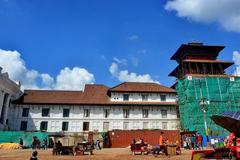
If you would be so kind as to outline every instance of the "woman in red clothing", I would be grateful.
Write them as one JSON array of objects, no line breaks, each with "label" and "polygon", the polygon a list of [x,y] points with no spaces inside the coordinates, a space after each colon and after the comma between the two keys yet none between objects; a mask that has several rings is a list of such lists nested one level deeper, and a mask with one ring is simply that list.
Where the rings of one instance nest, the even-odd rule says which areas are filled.
[{"label": "woman in red clothing", "polygon": [[199,132],[197,136],[198,148],[201,149],[202,149],[202,141],[203,139],[201,134]]}]

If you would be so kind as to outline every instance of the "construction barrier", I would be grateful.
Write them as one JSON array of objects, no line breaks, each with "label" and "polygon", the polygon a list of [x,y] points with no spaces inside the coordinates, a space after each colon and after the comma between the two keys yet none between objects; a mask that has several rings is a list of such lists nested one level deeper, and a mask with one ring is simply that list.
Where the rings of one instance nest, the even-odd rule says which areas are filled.
[{"label": "construction barrier", "polygon": [[29,146],[31,145],[33,141],[33,137],[36,136],[40,141],[40,142],[44,141],[42,140],[46,138],[48,139],[48,133],[46,132],[29,132],[13,131],[0,131],[0,144],[3,143],[14,143],[19,144],[20,138],[24,139],[23,140],[23,146]]}]

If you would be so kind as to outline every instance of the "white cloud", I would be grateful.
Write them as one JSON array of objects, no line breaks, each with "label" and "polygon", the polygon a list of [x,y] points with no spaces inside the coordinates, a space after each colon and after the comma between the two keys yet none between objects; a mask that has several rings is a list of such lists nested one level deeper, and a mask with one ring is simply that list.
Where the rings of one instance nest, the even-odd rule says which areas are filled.
[{"label": "white cloud", "polygon": [[113,62],[110,67],[109,70],[113,77],[117,77],[118,75],[119,70],[118,69],[118,64],[114,62]]},{"label": "white cloud", "polygon": [[46,87],[47,88],[53,88],[54,86],[54,80],[49,74],[43,73],[45,74],[41,74],[42,81],[42,85]]},{"label": "white cloud", "polygon": [[119,76],[117,78],[120,80],[118,81],[125,82],[152,82],[159,83],[158,81],[154,81],[149,74],[137,75],[137,74],[133,72],[129,73],[128,70],[123,70],[119,72]]},{"label": "white cloud", "polygon": [[16,81],[20,81],[24,89],[25,87],[30,88],[37,89],[38,87],[36,83],[37,78],[39,73],[37,71],[33,70],[28,70],[25,65],[25,62],[21,59],[20,55],[21,56],[19,52],[15,51],[8,51],[0,49],[0,65],[3,69],[3,72],[8,72],[10,78]]},{"label": "white cloud", "polygon": [[85,84],[90,84],[94,83],[94,75],[90,73],[85,69],[84,68],[74,67],[72,70],[67,67],[65,67],[65,68],[61,70],[59,75],[57,76],[56,81],[56,87],[54,88],[63,90],[70,89],[76,89],[81,90],[83,89]]},{"label": "white cloud", "polygon": [[20,81],[22,86],[21,88],[24,89],[60,89],[77,90],[81,90],[86,83],[94,83],[94,75],[88,72],[86,69],[78,67],[74,67],[72,70],[67,67],[66,67],[59,72],[58,76],[57,74],[56,83],[53,77],[46,73],[39,73],[39,72],[35,70],[31,70],[26,67],[25,61],[21,58],[21,54],[19,52],[15,51],[9,51],[0,49],[0,65],[3,69],[2,73],[3,72],[8,72],[9,78],[15,81]]},{"label": "white cloud", "polygon": [[236,51],[234,51],[233,54],[233,61],[234,61],[236,65],[240,65],[240,52]]},{"label": "white cloud", "polygon": [[236,66],[236,70],[234,71],[234,75],[240,76],[240,52],[236,51],[234,51],[233,54],[233,60]]},{"label": "white cloud", "polygon": [[132,35],[130,36],[126,39],[133,41],[135,41],[139,39],[139,36],[137,35]]},{"label": "white cloud", "polygon": [[137,75],[137,74],[133,72],[129,73],[129,71],[127,70],[119,70],[118,65],[117,63],[113,62],[110,67],[109,70],[113,77],[117,78],[120,82],[152,82],[159,83],[158,81],[154,81],[149,74]]},{"label": "white cloud", "polygon": [[240,66],[237,66],[235,71],[234,74],[234,75],[239,76],[240,76]]},{"label": "white cloud", "polygon": [[228,31],[231,31],[240,32],[240,1],[238,0],[171,0],[166,3],[165,8],[166,10],[171,11],[175,11],[177,12],[177,16],[182,17],[184,17],[193,20],[197,22],[205,22],[203,23],[216,22],[220,24],[220,25]]},{"label": "white cloud", "polygon": [[119,59],[115,57],[114,56],[113,60],[118,63],[123,65],[127,65],[127,60],[125,59]]}]

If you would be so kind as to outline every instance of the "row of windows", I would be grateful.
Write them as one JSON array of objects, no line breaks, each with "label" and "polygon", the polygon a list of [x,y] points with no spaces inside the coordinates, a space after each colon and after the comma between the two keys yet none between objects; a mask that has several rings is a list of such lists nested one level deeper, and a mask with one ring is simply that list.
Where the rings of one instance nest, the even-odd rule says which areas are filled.
[{"label": "row of windows", "polygon": [[[45,131],[47,131],[48,127],[48,121],[42,121],[40,124],[40,130]],[[21,121],[20,130],[22,131],[26,131],[27,129],[28,122],[26,121]],[[62,121],[62,131],[68,131],[69,126],[69,122],[64,121],[63,123]],[[83,131],[89,131],[89,122],[83,122]],[[103,129],[104,131],[108,131],[109,129],[109,122],[104,122],[103,125]],[[124,130],[128,130],[129,128],[129,122],[124,122],[123,124],[123,128]],[[162,122],[162,129],[168,129],[167,124],[169,122]],[[144,129],[148,129],[148,122],[143,122],[143,127]]]},{"label": "row of windows", "polygon": [[[48,121],[42,121],[40,124],[40,130],[46,131],[48,128]],[[22,131],[26,131],[27,129],[28,122],[26,121],[21,121],[20,130]],[[68,131],[68,126],[69,122],[62,122],[62,131]]]},{"label": "row of windows", "polygon": [[[50,117],[50,109],[48,108],[42,108],[42,117]],[[123,109],[123,118],[129,118],[130,116],[130,110],[128,109]],[[23,108],[22,115],[22,117],[28,117],[29,113],[29,108]],[[149,112],[149,110],[147,109],[143,109],[142,112],[142,117],[144,118],[148,118]],[[63,117],[69,117],[70,109],[63,109]],[[104,114],[104,118],[108,118],[110,114],[110,110],[108,109],[104,109],[103,114]],[[167,118],[167,110],[163,109],[162,108],[161,113],[162,118]],[[90,117],[90,109],[84,109],[84,117]]]},{"label": "row of windows", "polygon": [[[123,94],[123,101],[129,101],[129,94]],[[142,96],[142,101],[148,101],[148,96],[149,95],[145,94],[140,95]],[[160,98],[161,102],[166,102],[166,95],[160,95]]]},{"label": "row of windows", "polygon": [[[48,108],[42,108],[42,114],[41,112],[42,116],[43,117],[49,117],[50,115],[50,109]],[[22,117],[28,117],[29,115],[29,108],[23,108],[22,113]],[[69,117],[70,109],[63,109],[63,117]]]}]

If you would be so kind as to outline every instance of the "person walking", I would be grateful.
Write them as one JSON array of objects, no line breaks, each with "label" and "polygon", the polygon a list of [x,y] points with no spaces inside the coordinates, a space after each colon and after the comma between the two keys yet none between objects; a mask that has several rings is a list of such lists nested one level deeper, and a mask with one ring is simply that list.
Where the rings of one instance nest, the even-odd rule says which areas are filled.
[{"label": "person walking", "polygon": [[190,145],[191,141],[189,135],[186,136],[186,141],[187,147],[186,148],[190,150],[190,146],[191,144]]},{"label": "person walking", "polygon": [[56,144],[56,155],[60,155],[62,151],[62,144],[59,140]]},{"label": "person walking", "polygon": [[100,141],[98,139],[96,142],[96,149],[101,150]]},{"label": "person walking", "polygon": [[23,139],[21,137],[19,143],[21,150],[23,147]]},{"label": "person walking", "polygon": [[191,139],[191,146],[194,151],[196,147],[195,144],[195,138],[196,138],[195,134],[192,134]]},{"label": "person walking", "polygon": [[202,142],[203,138],[201,134],[199,132],[197,136],[198,147],[201,151],[202,148]]},{"label": "person walking", "polygon": [[44,140],[43,138],[43,149],[46,150],[47,150],[47,144],[48,146],[47,139],[46,137]]}]

